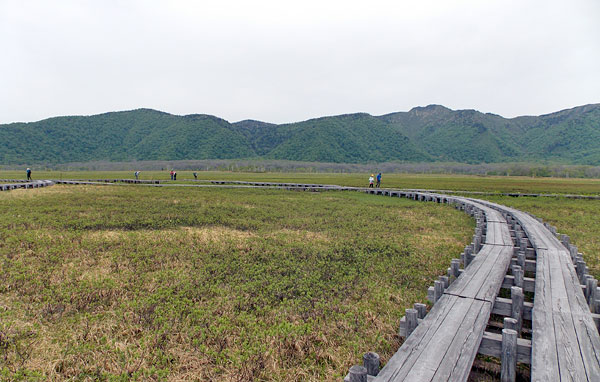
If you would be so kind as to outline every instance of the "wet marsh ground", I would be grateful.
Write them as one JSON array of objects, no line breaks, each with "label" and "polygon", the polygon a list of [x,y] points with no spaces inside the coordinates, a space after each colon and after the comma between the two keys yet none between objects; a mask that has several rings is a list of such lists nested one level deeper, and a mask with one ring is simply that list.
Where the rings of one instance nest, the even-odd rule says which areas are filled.
[{"label": "wet marsh ground", "polygon": [[337,380],[369,350],[378,351],[386,361],[398,347],[397,326],[405,308],[425,300],[427,286],[448,267],[451,258],[457,256],[473,234],[474,224],[468,216],[447,206],[355,193],[330,192],[314,193],[273,190],[68,186],[59,185],[44,189],[0,192],[0,379],[20,380],[278,380]]}]

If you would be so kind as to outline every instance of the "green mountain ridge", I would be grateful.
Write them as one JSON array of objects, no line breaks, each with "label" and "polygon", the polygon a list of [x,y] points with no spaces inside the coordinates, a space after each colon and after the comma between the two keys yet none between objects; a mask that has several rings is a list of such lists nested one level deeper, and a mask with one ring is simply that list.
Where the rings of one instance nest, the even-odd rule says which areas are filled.
[{"label": "green mountain ridge", "polygon": [[198,114],[179,116],[151,109],[111,112],[96,115],[55,117],[36,122],[0,124],[0,163],[7,164],[107,161],[208,159],[277,159],[314,162],[361,163],[394,161],[484,163],[536,161],[549,161],[571,164],[600,165],[600,104],[590,104],[539,116],[526,116],[507,118],[474,110],[452,110],[440,105],[432,105],[380,116],[360,113],[323,117],[295,123],[277,124],[248,120],[232,123],[212,115]]}]

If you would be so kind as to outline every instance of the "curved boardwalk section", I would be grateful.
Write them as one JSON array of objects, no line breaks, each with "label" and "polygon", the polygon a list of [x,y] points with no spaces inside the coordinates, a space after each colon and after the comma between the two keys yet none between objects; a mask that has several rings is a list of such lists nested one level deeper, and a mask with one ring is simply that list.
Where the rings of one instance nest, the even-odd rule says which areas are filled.
[{"label": "curved boardwalk section", "polygon": [[27,189],[45,187],[49,186],[54,185],[53,181],[46,180],[34,181],[10,180],[0,180],[0,191],[7,191],[15,189]]},{"label": "curved boardwalk section", "polygon": [[[482,200],[431,193],[365,189],[372,194],[407,197],[418,200],[450,203],[476,217],[478,225],[472,244],[466,248],[460,260],[453,260],[447,276],[442,276],[428,292],[429,298],[434,305],[427,315],[423,304],[415,304],[415,309],[408,309],[400,325],[400,334],[408,338],[380,372],[376,353],[365,353],[364,367],[354,366],[346,378],[351,381],[467,381],[477,353],[501,358],[501,380],[506,381],[516,380],[516,362],[531,364],[531,381],[600,381],[600,339],[594,319],[600,319],[596,313],[599,295],[596,280],[586,274],[585,264],[577,250],[563,234],[563,243],[556,238],[556,230],[524,212]],[[504,316],[500,334],[488,330],[494,326],[489,322],[491,314]],[[511,299],[497,296],[502,288],[510,289]],[[524,328],[523,321],[531,321],[531,327]]]},{"label": "curved boardwalk section", "polygon": [[[408,337],[402,346],[376,377],[374,381],[399,381],[466,380],[470,373],[472,364],[478,352],[494,303],[503,283],[513,255],[513,243],[508,225],[502,214],[484,205],[460,198],[450,198],[440,195],[424,195],[426,199],[456,203],[462,203],[462,208],[474,209],[477,215],[485,220],[485,243],[479,248],[478,238],[484,236],[482,232],[475,240],[472,247],[465,252],[467,268],[453,280],[454,274],[447,276],[449,285],[444,291],[445,281],[438,282],[444,292],[438,297],[434,286],[433,308]],[[471,261],[471,251],[478,253]],[[422,194],[414,194],[421,198]]]},{"label": "curved boardwalk section", "polygon": [[532,315],[532,381],[600,381],[600,340],[597,329],[590,313],[590,305],[595,306],[596,284],[586,299],[581,286],[581,281],[573,264],[575,256],[539,221],[520,211],[493,204],[495,208],[507,210],[523,227],[536,253],[535,297]]}]

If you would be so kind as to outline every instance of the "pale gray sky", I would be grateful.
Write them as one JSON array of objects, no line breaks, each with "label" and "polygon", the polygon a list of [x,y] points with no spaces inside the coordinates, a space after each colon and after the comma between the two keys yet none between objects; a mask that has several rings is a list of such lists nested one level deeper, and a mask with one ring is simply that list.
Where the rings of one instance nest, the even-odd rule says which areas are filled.
[{"label": "pale gray sky", "polygon": [[84,115],[146,107],[177,114],[206,113],[234,121],[252,119],[281,123],[340,113],[365,112],[377,115],[435,103],[455,109],[471,108],[508,117],[543,114],[583,104],[600,102],[600,0],[551,0],[325,1],[248,1],[54,0],[50,1],[0,0],[0,123],[38,120],[57,115]]}]

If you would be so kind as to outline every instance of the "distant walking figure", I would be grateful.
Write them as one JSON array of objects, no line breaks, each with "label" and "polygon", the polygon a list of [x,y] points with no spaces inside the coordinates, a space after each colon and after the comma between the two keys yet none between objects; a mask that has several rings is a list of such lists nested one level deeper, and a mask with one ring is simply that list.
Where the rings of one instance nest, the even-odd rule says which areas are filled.
[{"label": "distant walking figure", "polygon": [[380,187],[381,179],[382,174],[380,173],[379,172],[376,178],[377,181],[376,186],[378,188]]},{"label": "distant walking figure", "polygon": [[133,174],[135,175],[135,179],[138,180],[139,178],[140,171],[137,171]]},{"label": "distant walking figure", "polygon": [[372,173],[371,176],[369,178],[369,188],[373,188],[374,179],[374,175]]},{"label": "distant walking figure", "polygon": [[193,172],[193,177],[194,175],[195,180],[197,180],[197,172]]},{"label": "distant walking figure", "polygon": [[171,169],[170,174],[171,180],[174,180],[174,171],[172,170]]},{"label": "distant walking figure", "polygon": [[173,180],[176,180],[177,175],[176,171],[173,171]]},{"label": "distant walking figure", "polygon": [[28,168],[26,170],[27,179],[28,181],[32,180],[31,175],[31,170],[32,169]]}]

